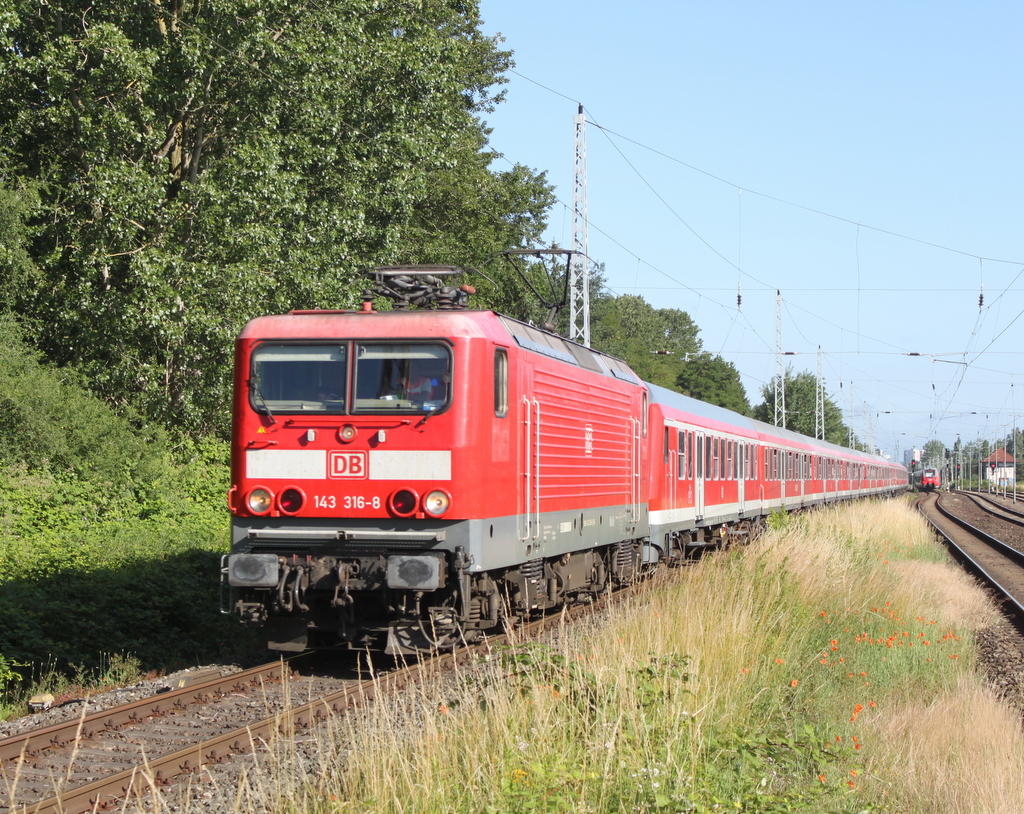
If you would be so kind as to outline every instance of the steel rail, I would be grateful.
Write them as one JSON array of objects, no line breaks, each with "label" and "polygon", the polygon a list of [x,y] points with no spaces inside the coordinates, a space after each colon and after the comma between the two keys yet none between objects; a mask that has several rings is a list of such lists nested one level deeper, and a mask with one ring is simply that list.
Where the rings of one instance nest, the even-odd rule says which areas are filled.
[{"label": "steel rail", "polygon": [[[1024,554],[956,516],[942,506],[940,500],[936,497],[935,508],[941,515],[994,549],[1000,554],[1018,565],[1024,568]],[[980,564],[958,545],[929,518],[920,507],[921,500],[918,505],[919,510],[932,527],[963,559],[967,561],[978,574],[1003,597],[1016,607],[1018,613],[1024,616],[1024,605]]]},{"label": "steel rail", "polygon": [[977,505],[987,511],[1000,518],[1017,525],[1024,526],[1024,513],[1015,510],[1002,505],[988,497],[984,493],[980,493],[969,491],[959,490],[956,494],[961,494],[969,498]]},{"label": "steel rail", "polygon": [[[610,601],[627,596],[651,582],[640,582],[613,595],[605,595],[590,603],[564,609],[557,613],[542,617],[514,630],[485,640],[359,683],[323,697],[282,711],[253,723],[164,755],[145,759],[144,764],[60,792],[54,796],[18,808],[27,814],[82,814],[113,809],[158,788],[168,787],[183,779],[200,773],[204,766],[222,763],[235,755],[246,754],[272,741],[277,735],[307,728],[348,711],[379,696],[440,675],[514,640],[531,638],[583,615],[604,609]],[[21,740],[24,750],[33,741],[45,748],[44,741],[53,745],[51,732],[60,732],[65,739],[69,729],[76,732],[84,720],[97,721],[106,717],[129,723],[141,723],[142,701],[109,710],[80,720],[32,731],[7,740]],[[162,703],[184,695],[211,696],[222,686],[235,691],[241,678],[264,669],[260,667],[159,697]]]},{"label": "steel rail", "polygon": [[90,739],[104,731],[118,730],[129,725],[136,725],[148,718],[160,718],[183,709],[191,704],[207,703],[210,698],[233,692],[242,692],[263,682],[281,682],[288,668],[281,661],[262,665],[248,670],[219,677],[200,683],[175,689],[129,703],[34,730],[30,730],[0,740],[0,763],[16,760],[23,755],[37,756],[45,750],[62,747],[81,739]]}]

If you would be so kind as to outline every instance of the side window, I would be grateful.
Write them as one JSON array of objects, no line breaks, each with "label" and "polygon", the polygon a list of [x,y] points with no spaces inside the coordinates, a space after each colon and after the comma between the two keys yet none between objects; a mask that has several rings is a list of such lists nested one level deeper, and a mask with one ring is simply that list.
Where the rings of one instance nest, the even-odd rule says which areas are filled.
[{"label": "side window", "polygon": [[495,350],[494,365],[494,412],[497,417],[507,417],[509,399],[508,384],[508,358],[506,349],[499,348]]},{"label": "side window", "polygon": [[665,425],[663,435],[663,464],[668,465],[670,457],[670,428]]},{"label": "side window", "polygon": [[678,454],[677,475],[678,480],[686,478],[687,457],[688,459],[686,447],[687,432],[680,430],[677,433]]}]

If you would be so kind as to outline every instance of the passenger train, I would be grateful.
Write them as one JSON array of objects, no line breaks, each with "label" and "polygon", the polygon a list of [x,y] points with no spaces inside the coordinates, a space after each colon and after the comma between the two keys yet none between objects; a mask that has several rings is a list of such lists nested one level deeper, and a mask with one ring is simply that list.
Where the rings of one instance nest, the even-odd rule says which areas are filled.
[{"label": "passenger train", "polygon": [[911,480],[912,485],[919,491],[937,491],[941,485],[941,477],[939,469],[932,467],[925,467],[916,470],[912,473]]},{"label": "passenger train", "polygon": [[907,470],[889,460],[799,435],[642,381],[623,361],[489,310],[374,310],[369,296],[362,311],[299,311],[253,319],[236,338],[230,506],[233,544],[222,566],[223,611],[236,613],[246,625],[263,628],[270,648],[291,652],[316,647],[369,648],[394,653],[418,653],[473,640],[513,618],[587,599],[664,562],[678,562],[700,547],[751,536],[772,510],[796,510],[858,497],[891,495],[907,488]]}]

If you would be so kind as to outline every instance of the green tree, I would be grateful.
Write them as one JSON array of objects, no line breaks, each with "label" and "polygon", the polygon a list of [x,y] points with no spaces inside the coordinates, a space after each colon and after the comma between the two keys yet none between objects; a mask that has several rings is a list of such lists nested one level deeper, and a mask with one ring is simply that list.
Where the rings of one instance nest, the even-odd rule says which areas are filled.
[{"label": "green tree", "polygon": [[[787,367],[784,378],[785,396],[785,427],[814,438],[816,426],[817,377],[808,370],[794,375],[792,368]],[[825,440],[840,445],[848,445],[849,429],[843,421],[842,411],[831,397],[826,394],[823,399]],[[753,409],[753,418],[773,424],[775,408],[775,377],[762,390],[763,401]]]},{"label": "green tree", "polygon": [[496,172],[481,118],[501,97],[492,93],[511,57],[480,32],[477,3],[422,0],[414,4],[373,0],[326,0],[314,4],[242,0],[110,0],[99,5],[85,0],[11,0],[0,13],[0,177],[10,189],[36,184],[39,192],[27,249],[39,275],[20,273],[11,290],[15,309],[30,321],[38,345],[54,363],[78,367],[99,394],[164,422],[202,431],[214,427],[226,412],[232,337],[251,316],[293,308],[355,306],[364,285],[357,272],[364,266],[413,261],[470,264],[498,248],[526,245],[540,234],[551,193],[543,177],[522,167]]},{"label": "green tree", "polygon": [[734,411],[743,415],[751,415],[751,409],[737,369],[719,355],[703,352],[689,357],[685,362],[683,371],[677,377],[676,388],[684,394]]},{"label": "green tree", "polygon": [[28,232],[25,224],[39,200],[34,188],[8,189],[0,186],[0,284],[9,293],[15,283],[32,279],[36,271],[27,247],[28,241]]},{"label": "green tree", "polygon": [[944,443],[936,439],[931,439],[924,445],[921,465],[931,467],[940,468],[945,465],[946,448]]},{"label": "green tree", "polygon": [[655,309],[640,296],[623,295],[605,299],[592,306],[591,336],[594,347],[623,359],[645,380],[674,390],[688,354],[697,354],[701,349],[697,326],[685,312],[675,309]]}]

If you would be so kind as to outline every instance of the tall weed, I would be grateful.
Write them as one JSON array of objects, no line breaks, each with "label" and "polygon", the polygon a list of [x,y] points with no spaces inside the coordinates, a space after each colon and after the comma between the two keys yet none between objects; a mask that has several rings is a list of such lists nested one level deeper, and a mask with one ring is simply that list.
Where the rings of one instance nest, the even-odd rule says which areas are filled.
[{"label": "tall weed", "polygon": [[[983,594],[945,560],[926,528],[905,504],[894,501],[844,507],[790,519],[747,548],[708,557],[652,585],[641,595],[604,614],[600,622],[561,632],[551,645],[518,645],[495,653],[488,663],[462,673],[444,691],[426,690],[403,710],[379,709],[373,722],[340,723],[336,741],[348,744],[342,755],[329,737],[319,747],[315,780],[292,782],[287,745],[277,760],[282,779],[274,806],[302,812],[696,811],[817,812],[1015,810],[1024,806],[1023,748],[1009,712],[978,685],[971,632],[994,621]],[[973,774],[994,779],[997,792],[964,807],[972,791],[940,794],[940,778],[953,782],[965,759],[954,758],[954,747],[969,750]],[[996,744],[970,734],[968,723],[976,708],[1001,725],[989,728]]]}]

